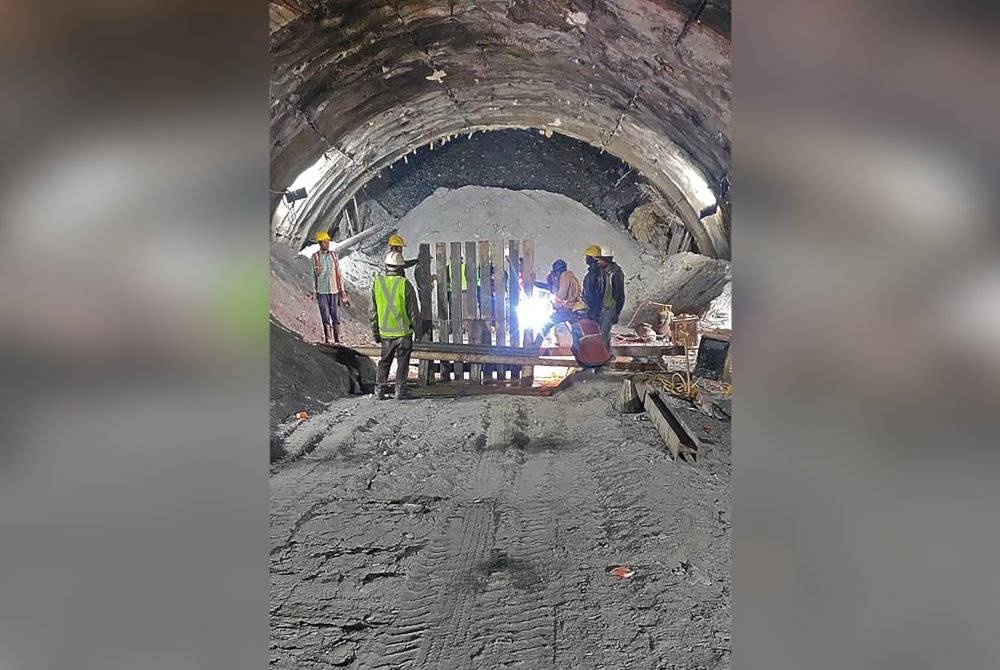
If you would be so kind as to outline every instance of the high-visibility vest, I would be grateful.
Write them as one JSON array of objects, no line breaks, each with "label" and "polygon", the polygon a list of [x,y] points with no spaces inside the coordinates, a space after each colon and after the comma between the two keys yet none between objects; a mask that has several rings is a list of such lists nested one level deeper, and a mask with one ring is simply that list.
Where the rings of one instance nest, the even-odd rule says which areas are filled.
[{"label": "high-visibility vest", "polygon": [[396,338],[403,337],[412,333],[412,325],[406,311],[405,298],[406,279],[402,276],[396,275],[377,275],[375,279],[375,304],[379,327],[379,335],[383,338]]},{"label": "high-visibility vest", "polygon": [[[468,287],[468,284],[466,274],[466,264],[463,260],[460,265],[461,285],[461,289],[465,291]],[[447,280],[448,287],[450,290],[452,285],[451,280],[451,267],[449,264],[446,268]]]}]

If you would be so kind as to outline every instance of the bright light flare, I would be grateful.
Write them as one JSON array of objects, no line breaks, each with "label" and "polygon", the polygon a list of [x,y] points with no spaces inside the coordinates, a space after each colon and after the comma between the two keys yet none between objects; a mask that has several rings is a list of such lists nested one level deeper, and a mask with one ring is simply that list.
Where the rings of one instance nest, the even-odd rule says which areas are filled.
[{"label": "bright light flare", "polygon": [[522,329],[537,331],[542,329],[551,315],[552,311],[549,291],[538,290],[530,296],[522,294],[517,309],[518,319]]}]

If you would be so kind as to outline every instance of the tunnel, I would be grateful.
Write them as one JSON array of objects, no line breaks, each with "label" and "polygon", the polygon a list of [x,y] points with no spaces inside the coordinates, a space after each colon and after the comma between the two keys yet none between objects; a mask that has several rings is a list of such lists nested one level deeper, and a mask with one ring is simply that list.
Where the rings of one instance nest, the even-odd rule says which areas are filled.
[{"label": "tunnel", "polygon": [[348,202],[386,169],[421,147],[432,148],[455,137],[502,129],[532,129],[547,137],[563,136],[594,147],[628,164],[683,221],[705,255],[728,259],[729,125],[729,8],[713,2],[522,2],[470,3],[296,2],[272,3],[272,119],[271,204],[275,210],[282,194],[302,173],[320,163],[322,170],[310,191],[307,213],[288,227],[278,226],[275,235],[295,245],[338,215]]},{"label": "tunnel", "polygon": [[[672,359],[629,358],[563,376],[551,397],[527,371],[541,368],[476,364],[506,354],[494,306],[491,323],[480,294],[487,271],[492,295],[495,271],[526,253],[539,280],[562,259],[580,278],[589,270],[584,248],[595,245],[622,267],[626,300],[607,349],[646,342],[659,348],[670,336],[651,334],[665,308],[728,343],[731,268],[730,9],[728,0],[623,0],[385,1],[277,0],[270,3],[270,137],[272,528],[272,663],[282,667],[427,668],[460,667],[729,667],[729,481],[728,383],[685,386],[686,403],[669,395],[678,374],[691,378],[695,341],[673,345]],[[446,281],[453,311],[451,267],[470,279],[473,308],[490,340],[445,320],[423,344],[455,347],[473,363],[411,361],[425,394],[393,406],[371,395],[379,349],[372,337],[373,289],[383,272],[389,234],[404,236],[406,260],[454,244],[446,271],[441,256],[404,273],[439,311],[443,297],[427,280]],[[329,234],[350,300],[341,303],[337,346],[327,346],[311,292],[317,235]],[[698,465],[713,481],[693,489],[666,431],[699,426]],[[639,417],[619,413],[618,399],[638,369],[651,385]],[[635,576],[655,581],[637,609],[619,588]],[[465,254],[498,242],[477,274],[465,274]],[[523,266],[506,294],[531,294]],[[557,337],[537,351],[558,351]],[[396,386],[408,383],[395,362]]]}]

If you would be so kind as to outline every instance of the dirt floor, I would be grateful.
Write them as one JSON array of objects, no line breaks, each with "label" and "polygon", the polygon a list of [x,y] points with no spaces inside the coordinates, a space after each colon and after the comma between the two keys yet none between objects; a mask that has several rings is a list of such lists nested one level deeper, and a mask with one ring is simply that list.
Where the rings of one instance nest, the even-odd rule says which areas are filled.
[{"label": "dirt floor", "polygon": [[[271,477],[271,666],[279,668],[608,668],[722,668],[730,666],[731,458],[729,424],[686,409],[688,423],[699,430],[705,445],[696,464],[671,460],[647,415],[620,415],[611,407],[619,379],[587,375],[551,398],[496,396],[387,402],[361,397],[340,399],[312,423],[323,430],[314,450],[277,466]],[[626,580],[608,571],[623,564],[635,572]]]}]

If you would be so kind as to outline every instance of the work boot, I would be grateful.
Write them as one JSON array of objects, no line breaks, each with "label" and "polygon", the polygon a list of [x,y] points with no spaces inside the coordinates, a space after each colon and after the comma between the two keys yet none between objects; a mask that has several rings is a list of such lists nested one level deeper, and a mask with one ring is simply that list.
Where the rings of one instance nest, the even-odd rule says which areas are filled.
[{"label": "work boot", "polygon": [[338,325],[334,324],[332,327],[334,343],[339,344],[341,343],[340,338],[340,334]]},{"label": "work boot", "polygon": [[395,400],[403,400],[413,398],[406,386],[405,382],[397,382],[395,393]]},{"label": "work boot", "polygon": [[327,324],[323,324],[324,336],[324,344],[330,344],[331,326]]},{"label": "work boot", "polygon": [[381,401],[386,400],[386,392],[384,386],[376,385],[374,392],[374,396],[377,400]]}]

